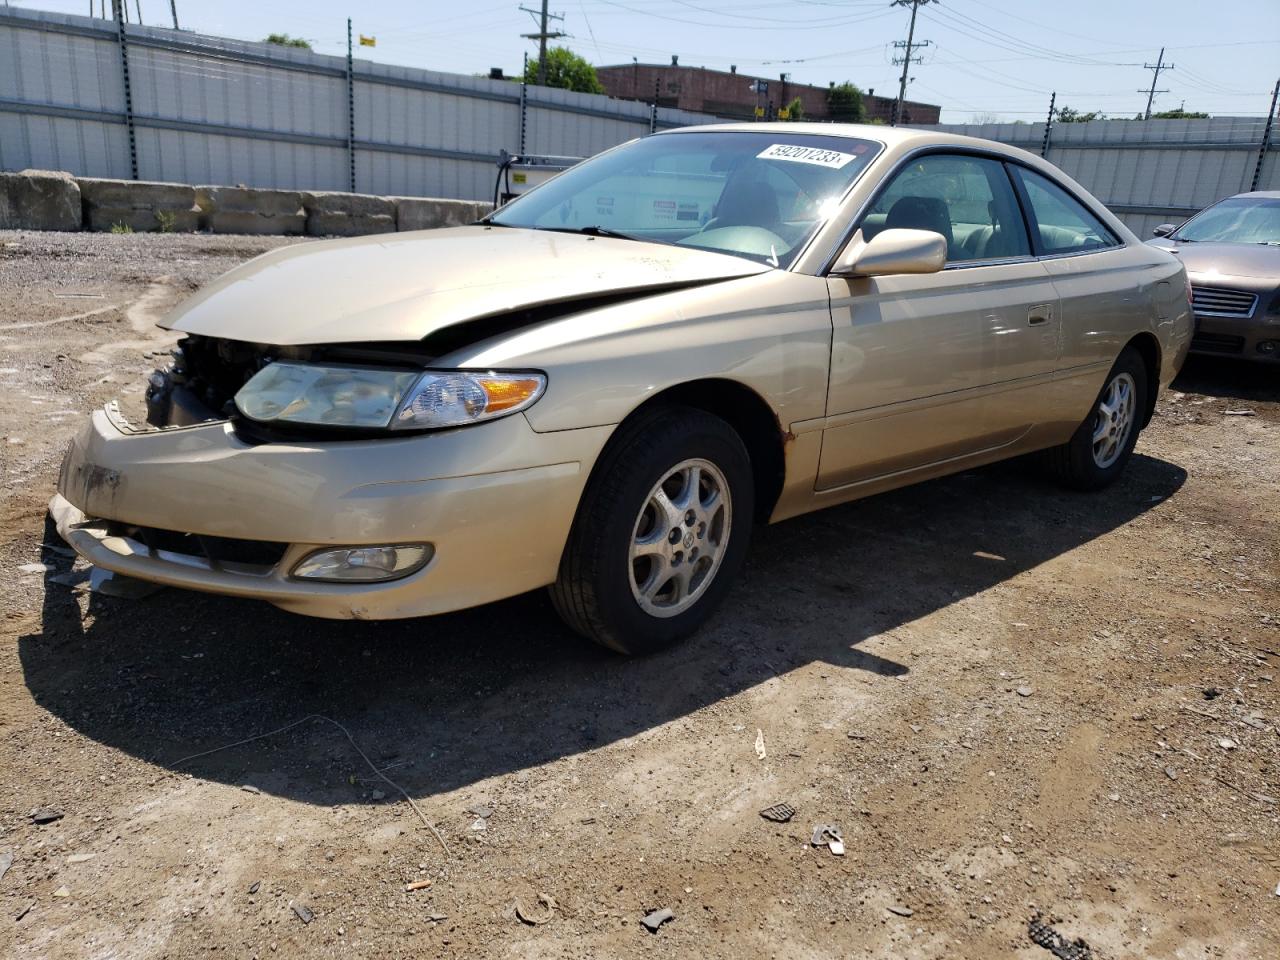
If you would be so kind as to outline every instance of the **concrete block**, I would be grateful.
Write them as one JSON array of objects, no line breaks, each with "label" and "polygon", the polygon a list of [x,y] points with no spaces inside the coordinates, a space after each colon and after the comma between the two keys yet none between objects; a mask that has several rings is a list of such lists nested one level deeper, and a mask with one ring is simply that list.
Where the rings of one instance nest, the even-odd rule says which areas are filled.
[{"label": "concrete block", "polygon": [[196,187],[196,202],[201,212],[200,222],[202,228],[217,233],[228,233],[269,235],[302,234],[306,231],[306,212],[303,205],[303,194],[297,191],[211,186]]},{"label": "concrete block", "polygon": [[16,173],[0,173],[0,229],[20,229],[50,231],[77,231],[81,229],[82,216],[80,187],[69,174],[56,171],[24,170]]},{"label": "concrete block", "polygon": [[333,192],[303,193],[303,201],[306,211],[306,233],[312,236],[355,236],[396,231],[396,208],[394,203],[386,197]]},{"label": "concrete block", "polygon": [[190,185],[141,181],[77,178],[81,191],[87,228],[96,231],[108,231],[118,224],[125,225],[138,232],[156,231],[191,232],[199,228],[200,211],[195,202],[195,189]]},{"label": "concrete block", "polygon": [[390,197],[396,204],[397,227],[401,232],[471,224],[491,211],[493,206],[488,202],[414,197]]}]

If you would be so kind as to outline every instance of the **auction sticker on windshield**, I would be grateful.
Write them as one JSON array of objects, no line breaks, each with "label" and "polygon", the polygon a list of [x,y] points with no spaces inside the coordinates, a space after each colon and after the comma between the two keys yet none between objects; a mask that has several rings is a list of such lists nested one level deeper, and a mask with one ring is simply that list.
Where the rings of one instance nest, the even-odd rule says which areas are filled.
[{"label": "auction sticker on windshield", "polygon": [[821,148],[797,145],[773,144],[758,154],[757,159],[770,159],[804,163],[839,169],[856,159],[855,155]]}]

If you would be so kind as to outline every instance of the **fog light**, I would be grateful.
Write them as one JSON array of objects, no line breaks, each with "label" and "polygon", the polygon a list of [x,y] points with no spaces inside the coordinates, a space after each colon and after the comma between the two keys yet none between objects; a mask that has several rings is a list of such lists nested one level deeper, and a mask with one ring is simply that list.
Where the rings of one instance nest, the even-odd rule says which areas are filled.
[{"label": "fog light", "polygon": [[1280,341],[1270,340],[1265,340],[1258,343],[1256,349],[1261,353],[1267,355],[1274,355],[1280,347]]},{"label": "fog light", "polygon": [[333,582],[381,582],[403,578],[421,569],[430,559],[434,549],[426,543],[401,545],[346,547],[319,550],[308,555],[293,568],[293,578]]}]

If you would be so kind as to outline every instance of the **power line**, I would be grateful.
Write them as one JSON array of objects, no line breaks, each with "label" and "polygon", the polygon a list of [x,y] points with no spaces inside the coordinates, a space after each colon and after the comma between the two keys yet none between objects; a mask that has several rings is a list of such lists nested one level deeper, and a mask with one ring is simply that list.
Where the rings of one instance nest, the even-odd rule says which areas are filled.
[{"label": "power line", "polygon": [[1144,63],[1144,68],[1153,71],[1151,86],[1149,91],[1138,90],[1138,92],[1148,92],[1148,98],[1145,111],[1144,120],[1150,120],[1153,101],[1156,94],[1169,92],[1167,88],[1158,90],[1156,86],[1161,71],[1175,69],[1173,64],[1164,64],[1163,58],[1166,49],[1162,46],[1157,63],[1153,65]]},{"label": "power line", "polygon": [[896,126],[901,116],[910,67],[912,63],[920,63],[922,59],[913,56],[913,49],[928,46],[931,42],[927,40],[914,42],[914,33],[917,14],[919,6],[938,0],[893,0],[892,6],[902,6],[911,5],[911,15],[907,41],[894,41],[894,47],[905,51],[900,59],[895,57],[892,62],[896,64],[900,62],[903,66],[898,94],[891,120],[891,125]]}]

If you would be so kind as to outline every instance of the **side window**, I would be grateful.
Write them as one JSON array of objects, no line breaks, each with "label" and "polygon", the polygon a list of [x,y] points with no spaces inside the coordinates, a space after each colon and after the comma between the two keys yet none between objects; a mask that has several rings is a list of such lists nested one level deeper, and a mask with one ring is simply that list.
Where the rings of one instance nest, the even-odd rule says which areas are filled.
[{"label": "side window", "polygon": [[1119,239],[1077,200],[1056,184],[1041,175],[1021,167],[1014,166],[1015,175],[1019,178],[1026,192],[1039,241],[1039,252],[1046,254],[1076,253],[1119,245]]},{"label": "side window", "polygon": [[926,229],[942,234],[947,241],[949,263],[1028,256],[1030,252],[1023,221],[1011,183],[1001,162],[974,156],[931,154],[918,159],[899,171],[860,223],[865,240],[883,229],[899,228]]}]

